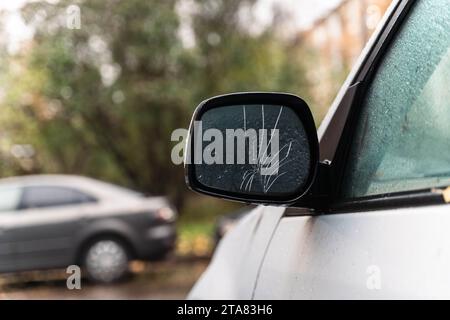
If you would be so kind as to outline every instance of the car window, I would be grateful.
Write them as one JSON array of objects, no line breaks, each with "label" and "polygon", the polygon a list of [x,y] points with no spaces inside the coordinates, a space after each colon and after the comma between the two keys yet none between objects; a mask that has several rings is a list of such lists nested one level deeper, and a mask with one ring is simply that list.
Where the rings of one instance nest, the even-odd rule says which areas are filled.
[{"label": "car window", "polygon": [[354,134],[342,190],[344,197],[358,197],[450,185],[450,19],[450,6],[448,0],[422,0],[417,3],[386,53],[368,90],[362,105],[361,114]]},{"label": "car window", "polygon": [[0,187],[0,212],[11,211],[15,210],[18,208],[20,200],[22,193],[22,189],[18,187]]},{"label": "car window", "polygon": [[22,201],[21,208],[38,208],[69,205],[78,204],[94,201],[92,197],[72,188],[53,186],[33,186],[31,187],[25,187]]}]

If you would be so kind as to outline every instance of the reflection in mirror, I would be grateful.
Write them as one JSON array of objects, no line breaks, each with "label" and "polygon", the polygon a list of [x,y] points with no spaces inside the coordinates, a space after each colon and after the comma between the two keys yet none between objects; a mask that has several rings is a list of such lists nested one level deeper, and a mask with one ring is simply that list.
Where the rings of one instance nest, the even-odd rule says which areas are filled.
[{"label": "reflection in mirror", "polygon": [[301,121],[295,112],[289,107],[274,105],[256,105],[240,105],[217,107],[210,109],[202,114],[200,121],[194,122],[194,147],[195,175],[198,182],[207,187],[217,190],[229,192],[253,195],[290,195],[304,188],[310,173],[311,163],[311,154],[307,136]]}]

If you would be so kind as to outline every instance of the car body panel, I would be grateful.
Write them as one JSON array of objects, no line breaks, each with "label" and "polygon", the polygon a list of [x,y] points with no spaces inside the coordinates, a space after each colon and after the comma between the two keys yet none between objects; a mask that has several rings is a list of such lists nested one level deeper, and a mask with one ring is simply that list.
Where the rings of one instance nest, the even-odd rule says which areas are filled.
[{"label": "car body panel", "polygon": [[11,232],[13,236],[14,250],[14,257],[17,270],[26,270],[32,268],[46,268],[58,266],[66,266],[71,263],[73,243],[74,237],[82,225],[83,217],[84,206],[92,206],[91,204],[81,205],[45,208],[28,209],[17,212],[12,222]]},{"label": "car body panel", "polygon": [[14,217],[14,213],[8,212],[4,212],[0,214],[0,272],[7,272],[14,269],[15,264],[13,250],[13,239],[11,235],[11,222]]},{"label": "car body panel", "polygon": [[437,205],[411,208],[381,210],[368,213],[350,213],[315,216],[287,217],[282,219],[275,233],[263,265],[254,298],[260,299],[411,299],[450,298],[450,235],[447,228],[450,224],[449,205]]},{"label": "car body panel", "polygon": [[243,218],[236,227],[231,230],[220,242],[211,262],[207,269],[191,291],[188,297],[190,299],[249,299],[252,297],[254,288],[258,274],[258,271],[276,227],[284,211],[284,208],[278,207],[267,207],[259,206],[251,211],[248,215]]}]

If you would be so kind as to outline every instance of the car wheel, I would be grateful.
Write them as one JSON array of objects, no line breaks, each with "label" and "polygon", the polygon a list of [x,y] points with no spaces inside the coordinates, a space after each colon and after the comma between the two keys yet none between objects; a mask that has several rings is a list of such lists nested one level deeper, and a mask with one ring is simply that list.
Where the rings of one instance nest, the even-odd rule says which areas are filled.
[{"label": "car wheel", "polygon": [[123,278],[127,274],[130,257],[129,253],[125,245],[120,241],[113,239],[100,239],[93,242],[86,248],[83,261],[83,265],[86,270],[88,277],[92,280],[96,282],[109,283],[117,281]]}]

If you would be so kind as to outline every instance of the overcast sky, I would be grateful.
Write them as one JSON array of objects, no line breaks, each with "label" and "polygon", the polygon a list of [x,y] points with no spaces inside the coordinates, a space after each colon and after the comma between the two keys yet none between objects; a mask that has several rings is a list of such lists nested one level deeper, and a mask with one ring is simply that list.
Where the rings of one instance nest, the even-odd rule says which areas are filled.
[{"label": "overcast sky", "polygon": [[333,8],[343,0],[259,0],[261,4],[260,5],[261,15],[270,14],[270,8],[275,4],[279,4],[286,8],[295,15],[296,25],[300,28],[304,28],[310,26],[316,19],[320,17]]},{"label": "overcast sky", "polygon": [[[259,0],[259,3],[254,14],[263,21],[269,19],[271,15],[271,9],[273,5],[280,5],[292,12],[295,18],[294,27],[299,29],[306,28],[311,25],[314,21],[336,6],[341,0]],[[32,31],[27,29],[17,11],[22,5],[30,0],[0,0],[0,10],[6,10],[11,11],[6,24],[7,38],[8,43],[11,43],[11,49],[13,52],[20,42],[27,39],[32,35]],[[46,0],[51,3],[58,2],[58,0]]]}]

